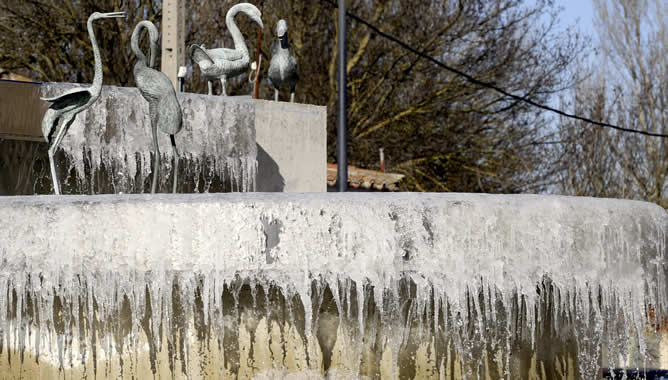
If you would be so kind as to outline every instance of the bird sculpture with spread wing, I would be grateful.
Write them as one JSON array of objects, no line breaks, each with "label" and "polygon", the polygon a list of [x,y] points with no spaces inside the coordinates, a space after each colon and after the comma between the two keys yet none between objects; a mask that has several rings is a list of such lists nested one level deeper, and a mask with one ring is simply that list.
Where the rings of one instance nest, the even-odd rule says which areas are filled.
[{"label": "bird sculpture with spread wing", "polygon": [[60,187],[55,164],[55,154],[60,143],[78,114],[88,108],[97,101],[101,93],[103,81],[103,71],[101,55],[94,32],[93,24],[95,20],[110,18],[120,18],[125,17],[125,12],[100,13],[96,12],[88,17],[87,27],[92,46],[94,58],[94,79],[91,86],[83,89],[79,88],[69,90],[59,96],[51,98],[42,98],[42,100],[51,103],[42,120],[42,129],[43,135],[49,145],[48,152],[54,191],[56,195],[60,194]]},{"label": "bird sculpture with spread wing", "polygon": [[213,96],[213,80],[220,80],[222,85],[222,95],[227,96],[227,79],[240,75],[246,72],[250,63],[250,55],[244,38],[234,19],[237,14],[244,13],[253,21],[263,28],[263,24],[261,18],[261,12],[254,5],[247,3],[241,3],[234,6],[227,12],[226,19],[226,25],[232,36],[234,43],[234,49],[223,48],[211,49],[206,49],[204,45],[190,45],[190,54],[193,61],[199,65],[202,74],[208,81],[208,94]]}]

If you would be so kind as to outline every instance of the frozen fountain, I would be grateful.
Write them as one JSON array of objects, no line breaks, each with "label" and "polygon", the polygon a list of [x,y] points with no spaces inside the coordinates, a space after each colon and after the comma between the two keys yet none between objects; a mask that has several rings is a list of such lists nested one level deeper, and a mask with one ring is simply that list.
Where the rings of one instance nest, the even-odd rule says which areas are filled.
[{"label": "frozen fountain", "polygon": [[8,379],[29,378],[192,378],[196,379],[243,378],[270,379],[288,378],[475,379],[599,379],[602,367],[656,367],[665,353],[650,353],[668,306],[668,215],[660,207],[642,202],[563,197],[454,194],[248,194],[45,196],[0,198],[0,311],[0,350],[0,372]]},{"label": "frozen fountain", "polygon": [[[177,98],[183,113],[183,130],[175,137],[184,164],[179,170],[181,196],[140,194],[149,191],[152,137],[146,104],[136,88],[103,87],[99,101],[79,114],[59,148],[59,173],[66,196],[30,195],[50,192],[42,144],[0,140],[0,195],[0,213],[0,379],[486,379],[598,379],[606,368],[668,368],[668,213],[658,206],[642,202],[533,195],[254,193],[248,191],[317,191],[325,188],[326,116],[324,107],[179,93]],[[62,93],[76,84],[17,84],[0,82],[0,94],[11,102],[0,102],[0,137],[43,140],[33,118],[46,108],[39,98]],[[162,192],[169,188],[171,149],[162,149]],[[160,134],[160,146],[168,146],[167,135]],[[6,85],[17,95],[7,97]]]}]

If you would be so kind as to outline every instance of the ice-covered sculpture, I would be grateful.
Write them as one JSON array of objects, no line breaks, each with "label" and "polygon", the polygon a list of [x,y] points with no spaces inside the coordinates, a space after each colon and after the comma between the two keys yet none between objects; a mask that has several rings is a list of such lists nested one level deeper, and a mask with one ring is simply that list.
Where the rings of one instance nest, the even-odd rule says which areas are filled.
[{"label": "ice-covered sculpture", "polygon": [[[178,173],[178,152],[176,147],[175,136],[182,128],[182,110],[171,82],[164,73],[153,69],[158,48],[159,33],[154,24],[149,21],[141,21],[136,26],[132,35],[131,46],[137,60],[133,70],[136,83],[141,94],[149,104],[149,111],[151,122],[154,150],[153,174],[151,192],[155,193],[157,188],[160,164],[160,154],[157,133],[158,129],[169,135],[174,153],[173,188],[172,192],[176,194]],[[145,29],[149,32],[150,48],[149,65],[147,65],[147,58],[140,49],[139,44],[141,29]]]},{"label": "ice-covered sculpture", "polygon": [[278,40],[272,46],[271,52],[272,56],[268,73],[268,81],[274,88],[274,100],[278,101],[280,87],[289,87],[291,92],[290,102],[294,102],[295,88],[299,78],[296,59],[291,53],[289,41],[287,33],[288,29],[287,24],[285,20],[279,20],[276,27],[276,33]]},{"label": "ice-covered sculpture", "polygon": [[60,143],[78,114],[86,109],[96,102],[101,92],[103,81],[103,72],[100,51],[94,33],[93,22],[99,19],[125,17],[125,12],[100,13],[96,12],[88,17],[87,26],[93,50],[95,71],[93,83],[90,87],[83,89],[72,89],[59,96],[41,99],[51,103],[42,120],[42,132],[49,146],[48,154],[54,190],[55,194],[60,195],[60,186],[55,165],[54,156]]},{"label": "ice-covered sculpture", "polygon": [[[95,194],[150,193],[151,187],[153,157],[151,123],[148,106],[137,87],[104,86],[98,101],[78,116],[60,145],[56,161],[62,194]],[[186,92],[176,94],[183,112],[183,127],[177,136],[179,159],[178,192],[207,192],[252,191],[256,179],[257,163],[257,145],[255,140],[256,112],[252,99],[233,97],[216,97]],[[173,149],[160,149],[160,175],[157,192],[172,192]],[[42,83],[38,94],[42,97],[54,96],[74,88],[84,88],[80,85],[67,83]],[[51,179],[42,177],[40,165],[30,186],[35,189],[21,194],[50,193]],[[161,147],[169,147],[171,143],[168,134],[158,133],[158,142]],[[49,160],[44,152],[44,163]]]},{"label": "ice-covered sculpture", "polygon": [[250,63],[250,55],[244,38],[234,19],[238,13],[243,13],[247,15],[262,28],[261,12],[254,5],[247,3],[242,3],[234,6],[229,10],[226,16],[226,25],[232,36],[234,43],[234,49],[223,48],[211,49],[206,49],[204,45],[191,45],[189,50],[193,61],[198,64],[203,75],[208,81],[208,94],[213,96],[213,80],[220,80],[222,85],[222,95],[227,95],[226,90],[228,78],[237,76],[246,72]]}]

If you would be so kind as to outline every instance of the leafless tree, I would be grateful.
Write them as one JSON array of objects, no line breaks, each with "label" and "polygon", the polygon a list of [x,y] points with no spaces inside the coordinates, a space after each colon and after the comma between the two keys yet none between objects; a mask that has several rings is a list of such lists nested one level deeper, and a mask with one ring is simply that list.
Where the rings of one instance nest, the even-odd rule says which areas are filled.
[{"label": "leafless tree", "polygon": [[[581,86],[575,91],[575,112],[591,109],[593,117],[612,122],[624,127],[664,134],[668,134],[668,4],[661,0],[595,0],[597,26],[604,59],[596,82]],[[562,173],[562,191],[574,194],[639,199],[655,202],[668,209],[668,139],[612,131],[592,130],[598,128],[582,125],[578,126],[580,134],[574,133],[574,123],[564,121],[561,125],[562,137],[566,139],[564,155],[567,170]]]},{"label": "leafless tree", "polygon": [[[608,129],[593,126],[585,122],[562,118],[559,121],[559,144],[556,149],[562,169],[558,174],[560,192],[571,195],[582,196],[611,197],[619,197],[629,189],[624,179],[620,164],[611,151],[612,146],[619,143],[619,136]],[[562,98],[562,107],[571,106],[574,113],[595,120],[610,120],[614,115],[615,108],[619,106],[619,98],[611,98],[608,93],[604,76],[600,73],[586,78],[573,89],[571,94]],[[586,73],[592,70],[582,70]]]},{"label": "leafless tree", "polygon": [[[496,192],[539,192],[554,182],[556,166],[546,158],[555,131],[548,116],[522,103],[507,98],[446,71],[377,35],[363,25],[351,20],[348,37],[350,164],[374,169],[378,167],[378,149],[384,147],[388,170],[408,174],[403,186],[406,190]],[[431,0],[411,2],[400,0],[350,0],[349,10],[425,53],[476,77],[542,103],[573,83],[565,74],[573,62],[582,58],[584,44],[575,32],[556,29],[558,11],[551,0]],[[84,20],[92,11],[118,11],[120,0],[0,0],[0,66],[38,80],[88,82],[92,80],[91,57]],[[300,78],[296,101],[328,106],[328,160],[335,161],[337,9],[327,2],[319,0],[266,0],[263,19],[266,26],[262,45],[263,71],[267,68],[275,23],[282,17],[288,22],[293,53],[299,62]],[[128,39],[132,28],[139,19],[148,19],[159,25],[161,17],[159,0],[127,0],[122,3],[129,20],[107,25],[101,34],[106,84],[134,86],[131,70],[133,62]],[[225,23],[225,13],[237,0],[189,0],[187,4],[186,43],[205,43],[208,47],[229,46],[231,42]],[[255,51],[257,28],[239,16],[240,28],[246,35],[250,51]],[[250,94],[251,87],[243,76],[229,84],[228,90],[231,95]],[[204,92],[206,84],[195,67],[187,84],[187,91]],[[271,89],[263,83],[261,97],[271,99]]]},{"label": "leafless tree", "polygon": [[[388,169],[408,174],[403,189],[431,191],[539,192],[554,181],[555,165],[544,158],[554,131],[546,115],[483,87],[477,86],[422,59],[374,33],[365,26],[351,20],[347,71],[349,78],[349,157],[352,164],[370,168],[378,168],[378,149],[383,147],[389,160]],[[436,0],[407,3],[397,0],[352,1],[349,10],[424,52],[476,77],[539,101],[547,101],[550,97],[573,83],[564,74],[574,61],[582,57],[584,43],[573,30],[558,34],[555,25],[558,12],[548,0],[532,3],[515,0]],[[267,1],[265,22],[270,27],[280,18],[287,18],[293,34],[295,53],[299,61],[302,81],[298,89],[299,100],[328,106],[329,122],[328,128],[329,160],[335,162],[336,50],[336,9],[323,1]],[[271,38],[265,38],[262,51],[267,52]]]},{"label": "leafless tree", "polygon": [[0,0],[0,66],[11,71],[17,70],[21,73],[37,81],[65,81],[81,83],[91,83],[93,78],[93,54],[85,22],[92,12],[110,12],[124,10],[128,13],[127,19],[118,19],[105,24],[96,35],[102,54],[105,83],[125,86],[134,85],[132,70],[134,58],[130,51],[130,36],[135,25],[139,20],[146,19],[158,23],[161,18],[159,0]]}]

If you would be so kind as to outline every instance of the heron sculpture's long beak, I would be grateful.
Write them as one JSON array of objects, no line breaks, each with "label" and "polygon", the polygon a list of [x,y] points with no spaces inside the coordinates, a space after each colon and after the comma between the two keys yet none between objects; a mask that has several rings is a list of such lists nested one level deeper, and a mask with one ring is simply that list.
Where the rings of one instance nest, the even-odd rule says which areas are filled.
[{"label": "heron sculpture's long beak", "polygon": [[101,17],[104,18],[122,18],[126,16],[126,13],[124,12],[111,12],[109,13],[105,13],[101,14]]},{"label": "heron sculpture's long beak", "polygon": [[262,14],[258,9],[253,6],[254,9],[249,13],[248,14],[252,21],[253,21],[258,24],[258,25],[263,31],[264,27],[262,20]]}]

